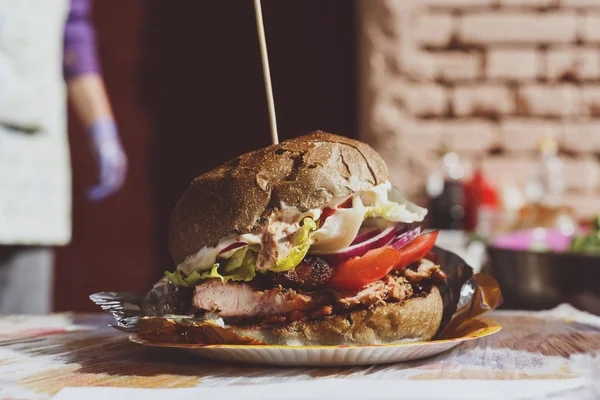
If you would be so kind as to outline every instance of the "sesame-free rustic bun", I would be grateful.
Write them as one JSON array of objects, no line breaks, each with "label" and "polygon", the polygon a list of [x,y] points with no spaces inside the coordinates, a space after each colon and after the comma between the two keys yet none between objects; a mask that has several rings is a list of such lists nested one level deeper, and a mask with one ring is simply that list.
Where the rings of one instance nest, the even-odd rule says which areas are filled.
[{"label": "sesame-free rustic bun", "polygon": [[437,286],[433,286],[420,295],[397,303],[388,303],[369,309],[355,311],[311,321],[299,321],[280,327],[263,327],[259,326],[243,327],[229,326],[236,334],[258,340],[264,344],[296,346],[305,345],[347,345],[386,344],[413,341],[427,341],[431,340],[440,327],[443,311],[443,302]]},{"label": "sesame-free rustic bun", "polygon": [[320,206],[334,199],[348,196],[355,192],[373,187],[388,180],[388,171],[380,155],[365,143],[319,131],[242,155],[196,178],[178,202],[172,214],[169,231],[169,247],[174,263],[179,264],[205,246],[215,246],[221,238],[233,233],[248,233],[254,228],[265,224],[268,216],[283,203],[289,206],[294,206],[303,211]]}]

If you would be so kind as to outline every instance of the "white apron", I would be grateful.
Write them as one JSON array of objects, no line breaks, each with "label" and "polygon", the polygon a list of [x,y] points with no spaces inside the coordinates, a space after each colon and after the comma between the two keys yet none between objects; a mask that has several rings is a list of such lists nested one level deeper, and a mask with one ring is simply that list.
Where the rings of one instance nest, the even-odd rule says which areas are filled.
[{"label": "white apron", "polygon": [[63,41],[64,27],[69,5],[68,0],[0,0],[0,244],[61,245],[69,242],[71,235],[71,184],[69,152],[66,125],[66,97],[62,72]]}]

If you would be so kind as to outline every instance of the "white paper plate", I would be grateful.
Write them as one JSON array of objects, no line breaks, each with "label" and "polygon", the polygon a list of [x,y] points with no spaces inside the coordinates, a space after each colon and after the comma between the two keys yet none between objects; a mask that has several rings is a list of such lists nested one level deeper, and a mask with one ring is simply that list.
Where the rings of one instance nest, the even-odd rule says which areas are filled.
[{"label": "white paper plate", "polygon": [[135,335],[130,336],[130,340],[136,343],[149,346],[178,348],[197,356],[216,360],[242,363],[296,366],[334,366],[367,365],[402,362],[429,357],[446,351],[465,341],[473,340],[496,333],[501,329],[500,325],[490,319],[477,319],[477,324],[472,324],[474,329],[460,332],[460,336],[435,341],[378,345],[348,346],[282,346],[260,345],[208,345],[149,342],[139,338]]}]

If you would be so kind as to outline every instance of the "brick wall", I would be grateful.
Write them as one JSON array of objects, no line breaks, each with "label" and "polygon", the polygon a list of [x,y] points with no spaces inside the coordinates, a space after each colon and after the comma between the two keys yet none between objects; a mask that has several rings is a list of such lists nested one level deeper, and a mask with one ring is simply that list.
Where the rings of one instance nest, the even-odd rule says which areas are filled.
[{"label": "brick wall", "polygon": [[564,162],[568,201],[583,218],[600,211],[600,0],[359,0],[361,70],[361,136],[381,152],[388,163],[395,183],[411,197],[423,200],[425,180],[432,169],[438,166],[441,150],[448,147],[462,155],[468,169],[481,155],[484,169],[499,188],[514,184],[522,186],[535,170],[536,152],[541,139],[550,135],[557,137]]}]

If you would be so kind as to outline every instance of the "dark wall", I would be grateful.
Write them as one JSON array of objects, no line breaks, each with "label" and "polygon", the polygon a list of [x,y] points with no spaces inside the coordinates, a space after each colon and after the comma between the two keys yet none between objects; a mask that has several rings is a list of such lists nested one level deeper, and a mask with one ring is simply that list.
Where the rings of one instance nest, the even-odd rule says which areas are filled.
[{"label": "dark wall", "polygon": [[[253,1],[180,1],[176,3],[156,0],[148,2],[143,84],[153,130],[152,175],[158,214],[158,258],[164,266],[170,262],[166,249],[168,216],[178,198],[194,177],[240,154],[269,144],[270,137],[265,93],[253,5]],[[265,30],[269,52],[280,139],[293,137],[317,128],[354,136],[356,131],[355,104],[354,15],[352,2],[345,0],[324,1],[318,0],[290,1],[264,0],[263,7]]]},{"label": "dark wall", "polygon": [[[252,0],[207,1],[181,0],[174,2],[159,0],[104,0],[95,4],[95,17],[107,85],[129,156],[132,170],[123,192],[102,204],[89,204],[81,194],[93,178],[93,167],[82,132],[72,122],[71,131],[75,185],[73,245],[59,251],[56,305],[58,309],[94,310],[86,299],[92,291],[111,289],[143,291],[168,268],[173,268],[166,248],[168,219],[174,204],[193,178],[231,158],[270,143],[269,126]],[[292,1],[263,0],[264,19],[281,140],[316,129],[356,136],[356,110],[354,2],[346,0],[314,0]]]}]

